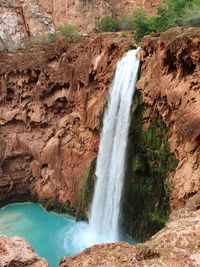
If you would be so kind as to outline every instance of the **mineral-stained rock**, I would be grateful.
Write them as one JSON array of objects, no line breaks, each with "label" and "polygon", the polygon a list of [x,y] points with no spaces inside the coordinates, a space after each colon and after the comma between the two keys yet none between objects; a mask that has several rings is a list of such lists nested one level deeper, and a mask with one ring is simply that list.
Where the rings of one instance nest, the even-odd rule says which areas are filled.
[{"label": "mineral-stained rock", "polygon": [[171,267],[196,267],[200,266],[200,223],[199,225],[200,217],[200,210],[192,211],[187,209],[183,209],[173,214],[170,218],[170,220],[164,229],[159,232],[148,241],[142,244],[132,245],[125,243],[117,243],[113,244],[97,245],[87,249],[81,253],[73,257],[69,257],[63,258],[60,264],[60,267],[94,267],[102,266],[109,267],[122,267],[120,266],[129,267],[159,267],[161,266],[166,267],[170,266]]},{"label": "mineral-stained rock", "polygon": [[43,202],[53,201],[62,203],[69,206],[75,204],[84,176],[97,153],[99,140],[99,129],[110,83],[115,69],[116,62],[129,48],[133,41],[129,39],[124,40],[117,34],[98,34],[94,36],[81,38],[74,43],[70,43],[65,40],[58,40],[57,43],[44,46],[35,46],[15,54],[2,54],[0,65],[0,138],[1,142],[0,159],[0,205],[15,201],[36,200]]},{"label": "mineral-stained rock", "polygon": [[199,48],[200,36],[199,28],[186,30],[180,28],[176,28],[168,31],[160,35],[146,36],[142,45],[142,50],[139,56],[142,60],[142,66],[141,77],[138,83],[138,88],[142,93],[145,104],[145,108],[147,116],[157,112],[162,118],[169,130],[168,135],[168,139],[170,143],[171,149],[175,154],[179,160],[179,164],[175,172],[171,174],[169,178],[171,195],[171,210],[183,207],[189,198],[198,193],[200,189],[200,105],[200,92],[199,94],[200,84],[199,78],[200,72],[200,52]]},{"label": "mineral-stained rock", "polygon": [[37,255],[29,244],[23,238],[17,237],[11,237],[11,238],[3,236],[0,236],[0,266],[3,267],[33,267],[49,267],[47,261],[41,258]]}]

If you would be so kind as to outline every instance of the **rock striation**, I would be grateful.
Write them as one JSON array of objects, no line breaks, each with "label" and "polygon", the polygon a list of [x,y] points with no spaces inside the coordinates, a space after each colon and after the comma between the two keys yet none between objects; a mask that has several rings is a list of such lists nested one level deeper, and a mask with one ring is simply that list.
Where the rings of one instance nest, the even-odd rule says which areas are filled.
[{"label": "rock striation", "polygon": [[85,175],[97,153],[99,140],[99,132],[103,112],[107,97],[107,91],[112,78],[117,60],[132,46],[132,39],[123,39],[117,34],[98,34],[93,36],[81,38],[74,43],[59,39],[56,43],[45,46],[34,46],[15,54],[2,54],[0,65],[0,140],[1,144],[0,159],[0,206],[12,202],[30,200],[37,200],[43,203],[51,202],[56,203],[61,203],[67,207],[76,206],[76,201]]},{"label": "rock striation", "polygon": [[49,267],[47,261],[41,258],[37,255],[29,244],[23,238],[17,237],[8,237],[0,236],[0,266],[3,267],[9,267],[16,266],[23,267],[21,266],[28,267]]},{"label": "rock striation", "polygon": [[164,1],[161,0],[151,1],[139,0],[128,1],[108,0],[94,0],[90,1],[76,0],[77,1],[71,0],[62,0],[56,1],[50,0],[39,0],[40,5],[46,13],[47,12],[53,18],[54,22],[57,27],[61,26],[66,23],[74,24],[78,30],[83,33],[90,32],[94,30],[98,21],[105,16],[109,16],[118,17],[132,14],[135,9],[139,7],[144,7],[150,15],[151,14],[155,13],[156,7]]}]

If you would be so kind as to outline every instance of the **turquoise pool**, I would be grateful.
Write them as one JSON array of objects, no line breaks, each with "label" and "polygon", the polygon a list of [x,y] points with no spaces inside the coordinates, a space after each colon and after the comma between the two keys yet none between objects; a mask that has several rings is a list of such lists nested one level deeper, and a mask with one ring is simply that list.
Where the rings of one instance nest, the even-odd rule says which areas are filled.
[{"label": "turquoise pool", "polygon": [[23,237],[31,244],[34,249],[40,256],[45,258],[49,262],[51,267],[57,267],[61,258],[68,255],[73,255],[77,253],[79,249],[75,248],[73,244],[73,228],[77,224],[74,219],[68,216],[62,215],[57,214],[53,212],[47,212],[38,204],[29,203],[25,204],[12,204],[0,209],[0,235],[13,236],[19,236]]}]

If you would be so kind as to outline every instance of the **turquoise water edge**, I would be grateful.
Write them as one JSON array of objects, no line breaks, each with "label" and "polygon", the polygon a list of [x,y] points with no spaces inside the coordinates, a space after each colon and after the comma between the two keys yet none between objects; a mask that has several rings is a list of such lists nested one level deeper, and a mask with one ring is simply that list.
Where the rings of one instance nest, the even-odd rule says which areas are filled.
[{"label": "turquoise water edge", "polygon": [[30,244],[34,249],[38,255],[48,260],[51,267],[58,267],[60,259],[64,256],[68,256],[76,254],[76,250],[72,244],[69,244],[73,241],[71,240],[73,231],[69,231],[75,226],[76,222],[74,219],[69,216],[64,215],[60,215],[53,212],[48,212],[43,209],[39,204],[27,203],[19,204],[14,204],[8,205],[1,209],[0,210],[0,235],[13,236],[17,236],[24,237]]},{"label": "turquoise water edge", "polygon": [[[82,251],[86,248],[98,243],[103,243],[93,239],[93,233],[90,232],[88,223],[84,222],[76,222],[75,219],[67,215],[61,215],[54,212],[47,212],[40,204],[34,203],[17,203],[8,205],[0,209],[0,235],[10,236],[17,236],[25,238],[34,249],[39,256],[46,259],[51,267],[58,267],[62,257],[67,256],[72,256]],[[136,241],[124,234],[120,240],[132,243],[136,243]]]}]

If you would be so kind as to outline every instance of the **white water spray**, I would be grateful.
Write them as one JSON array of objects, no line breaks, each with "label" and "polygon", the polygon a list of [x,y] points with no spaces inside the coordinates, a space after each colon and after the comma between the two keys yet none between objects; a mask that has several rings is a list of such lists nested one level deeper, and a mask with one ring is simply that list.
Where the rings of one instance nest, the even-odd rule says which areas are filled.
[{"label": "white water spray", "polygon": [[139,66],[139,62],[136,57],[137,50],[130,51],[118,62],[114,80],[110,89],[110,98],[107,110],[104,117],[103,128],[97,161],[96,174],[97,178],[91,211],[91,216],[89,222],[89,226],[93,234],[93,238],[97,239],[98,243],[111,242],[119,241],[119,221],[121,205],[121,200],[123,188],[126,156],[126,149],[128,136],[128,132],[130,124],[130,113],[133,95],[134,95]]},{"label": "white water spray", "polygon": [[[114,80],[110,89],[110,96],[107,110],[104,117],[103,130],[101,137],[96,170],[97,182],[96,182],[89,223],[80,222],[66,234],[66,244],[70,245],[76,253],[95,244],[102,243],[115,242],[120,241],[119,232],[119,223],[121,204],[121,200],[123,188],[123,183],[125,170],[126,150],[130,120],[130,115],[132,100],[135,90],[135,85],[137,80],[137,76],[139,68],[139,62],[136,57],[137,50],[130,51],[118,62]],[[74,237],[71,242],[67,238],[74,233]]]}]

